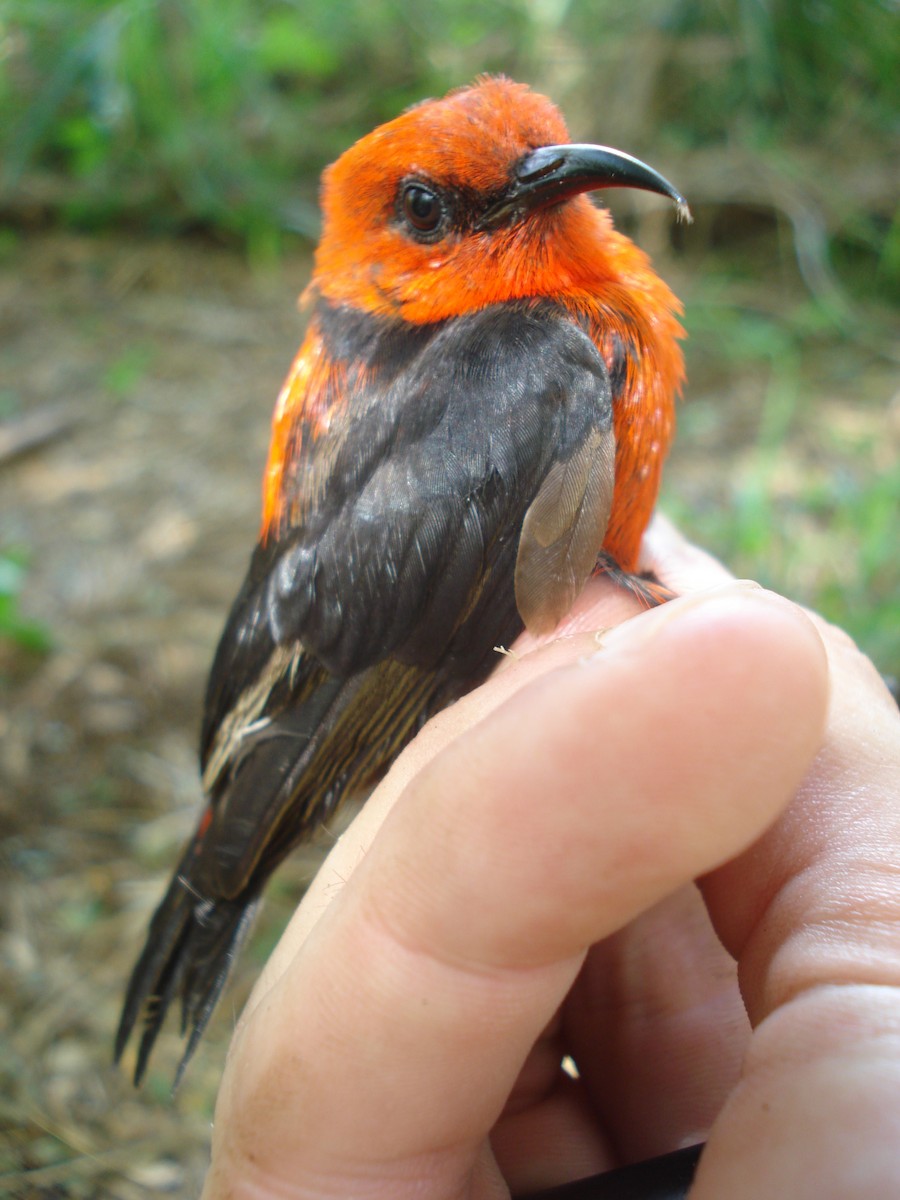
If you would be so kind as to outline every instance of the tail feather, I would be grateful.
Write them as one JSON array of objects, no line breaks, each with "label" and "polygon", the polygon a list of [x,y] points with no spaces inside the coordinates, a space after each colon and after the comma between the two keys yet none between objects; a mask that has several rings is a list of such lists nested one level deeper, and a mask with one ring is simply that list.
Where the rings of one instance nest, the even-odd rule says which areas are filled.
[{"label": "tail feather", "polygon": [[196,849],[192,842],[151,921],[144,949],[132,973],[115,1041],[114,1056],[118,1063],[136,1025],[142,1024],[134,1074],[135,1085],[141,1082],[153,1047],[173,999],[181,995],[183,1032],[191,1032],[174,1080],[176,1088],[204,1030],[229,973],[238,948],[250,924],[258,902],[255,895],[214,902],[203,899],[190,889],[185,876]]},{"label": "tail feather", "polygon": [[186,950],[186,961],[191,963],[182,987],[182,1035],[190,1031],[186,1046],[176,1072],[174,1088],[178,1087],[185,1070],[204,1032],[236,959],[238,952],[252,925],[259,905],[258,897],[242,901],[218,902],[201,924],[195,926],[191,945]]},{"label": "tail feather", "polygon": [[181,1005],[181,1032],[187,1039],[175,1083],[176,1088],[209,1020],[258,905],[260,893],[272,871],[299,841],[310,840],[346,793],[365,788],[414,733],[431,704],[438,682],[433,672],[388,659],[375,670],[344,679],[325,677],[297,711],[286,706],[255,728],[236,724],[233,731],[234,752],[208,781],[207,808],[151,921],[144,947],[129,982],[115,1044],[117,1062],[136,1028],[139,1035],[134,1080],[139,1085],[170,1005]]}]

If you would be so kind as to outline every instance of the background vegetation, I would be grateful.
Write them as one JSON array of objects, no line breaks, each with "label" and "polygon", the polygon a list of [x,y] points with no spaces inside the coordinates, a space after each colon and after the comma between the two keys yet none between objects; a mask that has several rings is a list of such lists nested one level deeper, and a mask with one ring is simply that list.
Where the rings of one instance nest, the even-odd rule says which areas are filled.
[{"label": "background vegetation", "polygon": [[[2,150],[6,202],[23,217],[41,214],[92,229],[131,220],[154,230],[214,229],[269,248],[285,229],[316,233],[315,183],[322,166],[359,135],[424,95],[438,94],[481,71],[503,71],[564,93],[567,111],[590,126],[620,130],[638,143],[682,159],[689,151],[740,152],[759,172],[790,176],[822,205],[825,228],[819,231],[841,259],[867,258],[879,287],[897,289],[900,236],[892,220],[884,163],[897,120],[896,7],[890,0],[638,0],[630,5],[570,0],[510,0],[487,6],[476,0],[345,0],[329,5],[300,0],[7,0],[3,27]],[[734,201],[736,189],[716,171],[707,182],[705,200]],[[826,247],[803,245],[811,260]]]},{"label": "background vegetation", "polygon": [[[819,609],[851,632],[884,671],[900,676],[900,399],[896,379],[900,285],[897,12],[895,0],[250,0],[0,0],[0,880],[4,988],[0,1003],[0,1194],[39,1198],[196,1196],[230,1016],[226,999],[174,1105],[168,1091],[178,1038],[167,1034],[140,1096],[108,1064],[121,987],[148,916],[194,814],[198,796],[194,740],[206,664],[253,537],[269,409],[300,332],[291,300],[304,284],[318,224],[316,193],[320,170],[357,136],[412,102],[500,70],[554,97],[577,139],[608,142],[647,159],[688,195],[697,221],[685,230],[656,199],[611,192],[616,221],[644,245],[685,303],[689,384],[665,484],[664,507],[732,567]],[[292,907],[306,865],[291,861],[276,877],[260,928],[227,995],[235,1010]]]},{"label": "background vegetation", "polygon": [[[316,186],[321,168],[361,133],[424,95],[438,94],[482,71],[504,71],[550,92],[562,104],[579,136],[610,140],[667,167],[691,199],[699,221],[685,242],[696,267],[687,316],[693,361],[736,377],[748,362],[771,373],[754,439],[758,455],[726,505],[695,505],[696,498],[671,499],[680,516],[739,567],[794,586],[883,654],[898,658],[897,564],[892,526],[900,484],[893,459],[874,479],[869,466],[877,430],[860,439],[839,478],[804,473],[793,498],[813,524],[787,530],[772,504],[780,445],[816,402],[808,370],[826,346],[852,374],[854,353],[889,354],[889,305],[900,299],[900,222],[897,217],[897,12],[890,0],[639,0],[627,6],[604,0],[508,0],[487,6],[479,0],[346,0],[328,5],[302,0],[6,0],[0,27],[0,210],[13,230],[49,224],[96,231],[123,227],[144,233],[205,233],[244,247],[252,262],[270,262],[298,239],[314,239],[317,227]],[[687,408],[686,431],[713,418]],[[787,569],[809,553],[817,560],[810,571]],[[813,535],[813,526],[828,533],[826,548]]]}]

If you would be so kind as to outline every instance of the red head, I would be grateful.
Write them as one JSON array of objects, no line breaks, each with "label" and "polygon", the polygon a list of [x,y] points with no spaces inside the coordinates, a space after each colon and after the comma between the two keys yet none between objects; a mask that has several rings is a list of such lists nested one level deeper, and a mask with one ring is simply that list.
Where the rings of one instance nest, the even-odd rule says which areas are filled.
[{"label": "red head", "polygon": [[[634,570],[642,533],[656,500],[662,462],[672,435],[674,402],[683,374],[677,300],[653,270],[646,255],[613,227],[609,215],[581,193],[604,187],[638,187],[671,197],[685,218],[688,206],[672,185],[643,163],[606,147],[570,144],[563,117],[549,100],[506,78],[483,78],[438,100],[425,101],[361,139],[324,173],[322,195],[324,222],[310,291],[332,304],[415,324],[446,320],[494,303],[549,296],[570,309],[587,328],[612,371],[625,374],[614,409],[617,454],[615,502],[605,545],[624,569]],[[271,529],[285,514],[284,463],[298,446],[293,430],[297,415],[323,430],[331,420],[330,399],[346,365],[329,360],[314,321],[278,401],[265,487],[263,531]]]},{"label": "red head", "polygon": [[664,192],[683,204],[680,196],[661,177],[625,155],[597,147],[571,147],[562,115],[548,99],[504,78],[484,78],[439,100],[425,101],[358,141],[323,176],[324,230],[316,257],[316,287],[328,300],[418,323],[443,319],[487,304],[530,296],[561,295],[595,297],[604,282],[617,277],[624,243],[638,268],[648,265],[639,251],[613,231],[608,214],[577,193],[603,186],[636,186]]}]

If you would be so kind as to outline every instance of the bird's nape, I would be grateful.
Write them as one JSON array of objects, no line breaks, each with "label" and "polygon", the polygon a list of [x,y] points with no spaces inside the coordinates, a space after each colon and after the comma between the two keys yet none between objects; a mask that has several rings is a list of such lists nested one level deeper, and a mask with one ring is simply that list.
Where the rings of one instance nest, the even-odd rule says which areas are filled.
[{"label": "bird's nape", "polygon": [[602,187],[638,187],[666,196],[685,214],[682,194],[652,168],[608,147],[570,143],[563,118],[548,99],[506,79],[488,78],[412,109],[357,142],[323,176],[323,231],[307,296],[310,324],[275,408],[259,539],[216,651],[206,696],[201,749],[203,812],[150,927],[128,989],[116,1041],[117,1059],[137,1031],[136,1081],[143,1076],[170,1004],[180,1004],[186,1045],[178,1078],[204,1031],[269,877],[295,845],[313,840],[345,796],[370,788],[429,717],[486,679],[497,656],[525,627],[548,636],[592,576],[601,570],[651,604],[669,598],[655,580],[637,574],[641,539],[654,507],[683,377],[678,302],[638,248],[582,193]]}]

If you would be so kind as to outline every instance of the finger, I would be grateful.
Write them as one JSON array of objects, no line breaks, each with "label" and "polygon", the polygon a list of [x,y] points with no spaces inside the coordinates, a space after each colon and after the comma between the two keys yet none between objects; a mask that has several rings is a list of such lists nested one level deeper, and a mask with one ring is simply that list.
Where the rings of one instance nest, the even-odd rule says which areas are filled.
[{"label": "finger", "polygon": [[459,735],[529,683],[557,668],[597,653],[604,632],[625,620],[646,611],[632,595],[602,576],[591,580],[567,619],[549,636],[539,638],[524,632],[511,648],[497,648],[497,665],[490,681],[432,718],[395,763],[385,781],[367,801],[364,808],[344,834],[308,888],[301,905],[261,973],[240,1019],[244,1021],[280,976],[314,926],[363,859],[368,848],[405,786],[430,760]]},{"label": "finger", "polygon": [[[244,1014],[245,1018],[277,978],[337,892],[347,881],[408,780],[444,746],[524,685],[556,667],[595,652],[604,631],[646,611],[635,596],[602,575],[591,579],[566,619],[549,636],[535,637],[525,631],[511,648],[497,646],[497,665],[489,683],[432,718],[394,765],[387,780],[370,799],[308,889],[304,902],[261,974]],[[657,514],[644,538],[645,568],[668,573],[690,592],[718,586],[733,579],[723,566],[684,539],[672,522]]]},{"label": "finger", "polygon": [[[796,787],[819,740],[824,666],[818,637],[798,610],[757,591],[732,587],[718,595],[679,601],[619,627],[590,661],[558,669],[527,685],[436,755],[409,784],[360,865],[235,1039],[217,1109],[209,1199],[245,1182],[257,1195],[306,1195],[310,1189],[368,1196],[420,1195],[426,1178],[434,1196],[485,1195],[499,1184],[481,1144],[505,1104],[523,1061],[578,972],[585,950],[692,877],[731,856],[757,836]],[[704,681],[704,704],[685,704],[684,685],[693,675]],[[781,690],[747,687],[777,670],[785,672]],[[740,698],[742,721],[729,716]]]},{"label": "finger", "polygon": [[623,1161],[638,1161],[706,1140],[713,1122],[738,1081],[751,1030],[738,988],[736,965],[715,934],[698,890],[692,884],[669,897],[592,950],[565,1007],[566,1041],[594,1107]]},{"label": "finger", "polygon": [[[900,979],[900,715],[875,670],[843,634],[819,622],[831,669],[831,704],[824,743],[792,806],[750,852],[710,875],[703,888],[719,932],[739,961],[744,993],[756,1030],[741,1084],[716,1127],[696,1197],[768,1195],[881,1197],[894,1193],[900,1173]],[[754,1161],[752,1191],[746,1171]]]},{"label": "finger", "polygon": [[[498,668],[490,681],[432,718],[392,767],[388,775],[338,841],[307,890],[301,904],[264,967],[240,1020],[245,1020],[286,969],[311,931],[364,859],[376,835],[406,786],[449,744],[524,687],[560,667],[576,663],[597,653],[600,644],[593,632],[560,637],[544,644],[531,643],[530,650],[510,656],[498,656]],[[592,582],[592,620],[601,627],[609,626],[618,607],[617,589],[600,580]]]},{"label": "finger", "polygon": [[644,536],[640,563],[641,569],[651,571],[676,593],[681,594],[723,585],[734,577],[721,563],[699,547],[689,542],[663,514],[657,512]]},{"label": "finger", "polygon": [[[569,615],[549,637],[539,638],[524,632],[511,648],[498,647],[497,666],[490,682],[434,717],[395,763],[389,775],[341,839],[307,891],[302,904],[260,976],[241,1018],[245,1020],[281,974],[327,907],[352,874],[406,783],[451,740],[526,684],[555,668],[595,652],[604,631],[646,611],[633,595],[603,576],[591,579]],[[644,538],[645,565],[681,591],[696,591],[727,584],[733,577],[715,560],[685,540],[673,524],[658,513]]]},{"label": "finger", "polygon": [[[529,1057],[502,1119],[491,1135],[492,1146],[507,1177],[518,1181],[517,1195],[569,1178],[585,1178],[616,1162],[636,1162],[704,1141],[716,1115],[738,1080],[741,1060],[749,1038],[749,1027],[738,989],[735,964],[714,934],[697,889],[692,884],[671,895],[617,933],[593,946],[565,1004]],[[577,1083],[559,1069],[562,1054],[572,1055],[578,1070]]]}]

